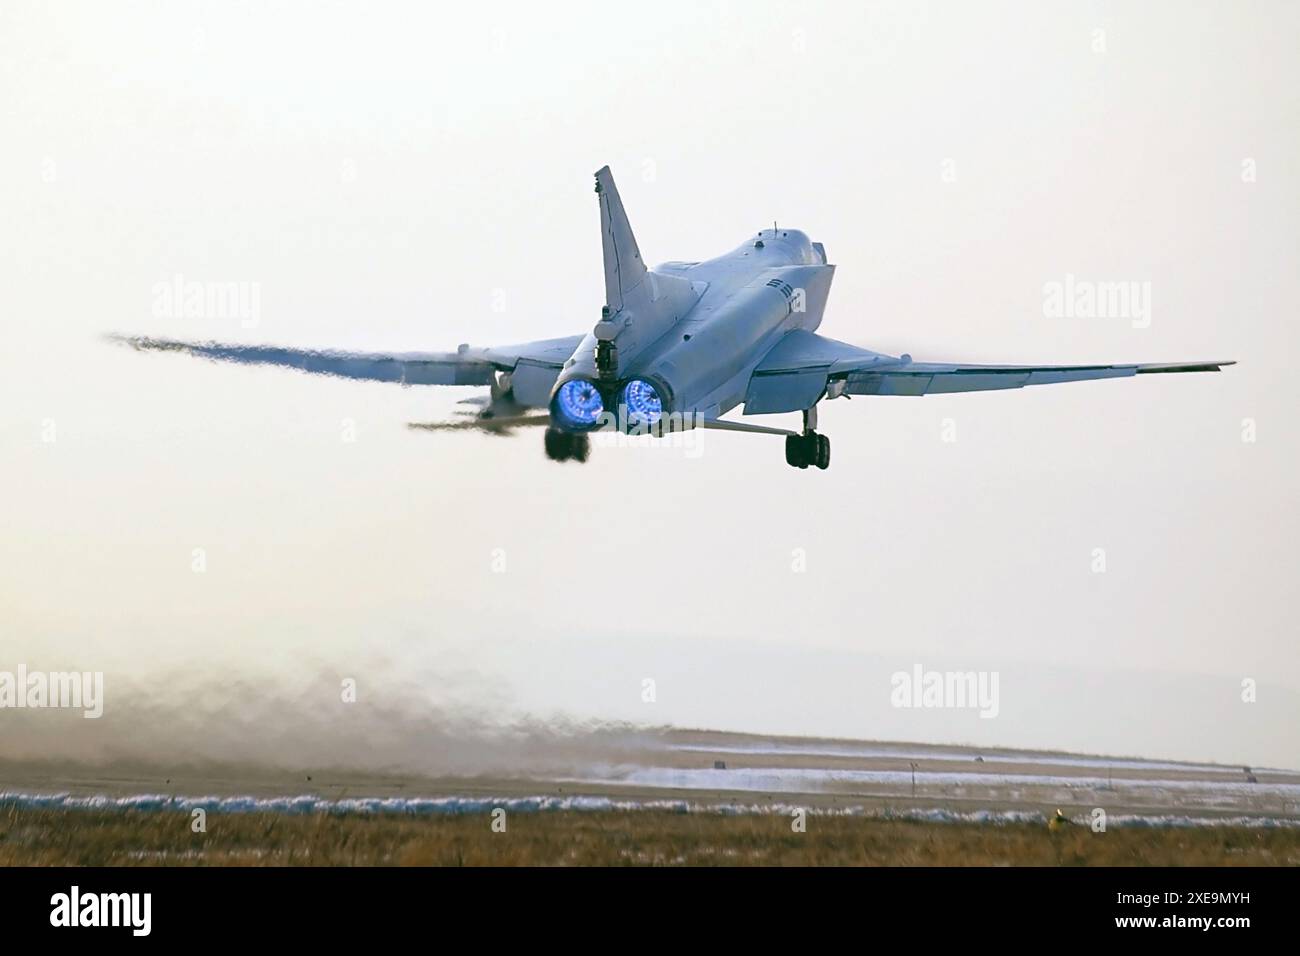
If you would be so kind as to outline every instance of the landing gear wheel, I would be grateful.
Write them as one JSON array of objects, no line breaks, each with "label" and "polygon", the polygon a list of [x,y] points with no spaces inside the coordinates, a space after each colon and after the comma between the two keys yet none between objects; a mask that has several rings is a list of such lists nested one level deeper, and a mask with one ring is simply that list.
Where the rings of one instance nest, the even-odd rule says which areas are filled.
[{"label": "landing gear wheel", "polygon": [[566,461],[572,459],[581,463],[586,461],[589,456],[590,448],[590,441],[589,436],[582,434],[576,434],[553,428],[547,428],[544,438],[545,450],[548,458],[555,461]]},{"label": "landing gear wheel", "polygon": [[570,456],[570,450],[569,435],[561,430],[553,428],[547,428],[544,438],[545,451],[548,458],[554,461],[566,461]]},{"label": "landing gear wheel", "polygon": [[790,435],[785,438],[785,452],[787,464],[796,467],[807,467],[806,462],[803,462],[803,440],[802,436]]},{"label": "landing gear wheel", "polygon": [[803,469],[814,465],[820,469],[828,469],[830,458],[830,445],[828,437],[811,431],[801,435],[791,435],[786,437],[786,460],[789,465]]}]

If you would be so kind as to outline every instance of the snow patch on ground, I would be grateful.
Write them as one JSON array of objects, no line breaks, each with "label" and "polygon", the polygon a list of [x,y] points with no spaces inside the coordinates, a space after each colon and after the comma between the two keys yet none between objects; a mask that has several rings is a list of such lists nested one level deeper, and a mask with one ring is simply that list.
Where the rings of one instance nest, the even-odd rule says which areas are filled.
[{"label": "snow patch on ground", "polygon": [[[149,812],[189,812],[197,808],[216,813],[243,813],[266,812],[292,814],[334,813],[339,814],[387,814],[417,816],[484,814],[501,807],[510,812],[599,811],[664,811],[701,814],[790,816],[797,809],[813,816],[841,816],[931,823],[1046,824],[1046,813],[1019,810],[871,809],[862,807],[820,808],[787,803],[749,804],[738,802],[694,802],[686,800],[624,800],[605,797],[572,796],[568,797],[530,796],[495,799],[486,797],[352,798],[335,800],[309,795],[289,797],[228,796],[189,797],[158,794],[119,796],[0,792],[0,808],[47,810],[129,810]],[[1107,820],[1108,826],[1183,827],[1235,826],[1257,828],[1300,827],[1300,820],[1245,816],[1213,817],[1160,814],[1155,815],[1113,814]],[[1089,820],[1081,815],[1072,822],[1086,826]]]},{"label": "snow patch on ground", "polygon": [[[611,768],[606,776],[571,782],[603,782],[669,789],[816,793],[833,792],[841,785],[910,786],[913,776],[911,771],[802,768],[739,768],[731,770],[713,769],[644,768],[624,769]],[[1150,790],[1191,792],[1246,797],[1270,796],[1300,799],[1300,784],[1211,780],[1163,779],[1117,779],[1110,781],[1103,777],[1020,774],[934,772],[918,770],[914,775],[918,788],[977,786],[994,788],[1034,786],[1088,791],[1109,789],[1113,791]]]}]

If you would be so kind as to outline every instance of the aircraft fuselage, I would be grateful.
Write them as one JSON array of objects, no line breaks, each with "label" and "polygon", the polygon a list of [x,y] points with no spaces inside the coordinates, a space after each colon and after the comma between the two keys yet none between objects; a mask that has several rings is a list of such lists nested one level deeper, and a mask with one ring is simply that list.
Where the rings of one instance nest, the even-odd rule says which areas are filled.
[{"label": "aircraft fuselage", "polygon": [[[644,284],[653,287],[647,298],[660,294],[642,310],[649,314],[658,302],[670,302],[652,320],[637,314],[636,304],[607,317],[580,343],[556,380],[551,407],[552,426],[576,433],[606,426],[612,413],[617,428],[629,430],[637,425],[635,414],[628,416],[624,394],[629,382],[650,383],[662,406],[662,415],[718,417],[743,401],[752,371],[782,336],[795,329],[815,330],[822,320],[835,267],[826,263],[823,249],[800,230],[771,228],[755,234],[727,254],[698,263],[668,262],[648,272]],[[579,382],[598,393],[604,417],[592,423],[573,420],[554,398],[569,382]],[[616,366],[602,368],[597,356],[603,339],[617,344]],[[673,288],[665,294],[657,286],[672,284]],[[685,301],[671,302],[674,292]]]}]

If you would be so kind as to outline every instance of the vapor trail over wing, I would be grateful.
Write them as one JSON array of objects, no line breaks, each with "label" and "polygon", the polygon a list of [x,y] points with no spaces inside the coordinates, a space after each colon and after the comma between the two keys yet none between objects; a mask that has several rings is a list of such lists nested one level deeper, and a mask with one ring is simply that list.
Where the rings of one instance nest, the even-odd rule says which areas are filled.
[{"label": "vapor trail over wing", "polygon": [[270,365],[336,377],[414,385],[492,385],[496,371],[517,373],[525,387],[516,389],[516,400],[526,405],[544,405],[555,377],[582,337],[574,336],[492,348],[471,348],[465,345],[452,352],[365,353],[328,350],[307,350],[272,346],[193,342],[146,337],[110,336],[113,340],[140,350],[177,351],[212,360],[254,365]]}]

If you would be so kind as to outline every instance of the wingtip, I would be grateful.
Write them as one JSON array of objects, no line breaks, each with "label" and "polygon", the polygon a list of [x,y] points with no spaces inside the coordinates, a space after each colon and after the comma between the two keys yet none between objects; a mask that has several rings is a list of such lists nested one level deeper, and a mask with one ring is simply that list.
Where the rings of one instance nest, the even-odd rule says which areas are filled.
[{"label": "wingtip", "polygon": [[1221,371],[1223,367],[1237,364],[1237,360],[1216,360],[1214,361],[1163,363],[1155,363],[1140,365],[1136,368],[1137,374],[1172,373],[1189,372],[1216,372]]}]

